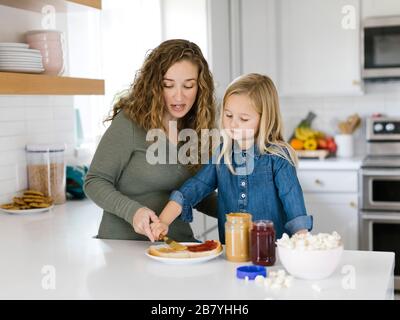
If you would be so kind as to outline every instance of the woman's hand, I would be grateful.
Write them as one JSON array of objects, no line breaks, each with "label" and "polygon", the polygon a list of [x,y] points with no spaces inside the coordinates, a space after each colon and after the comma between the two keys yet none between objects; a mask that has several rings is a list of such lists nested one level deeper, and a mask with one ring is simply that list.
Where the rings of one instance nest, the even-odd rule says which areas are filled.
[{"label": "woman's hand", "polygon": [[153,235],[154,239],[160,239],[160,236],[166,235],[168,232],[168,225],[160,221],[158,222],[152,223],[151,226],[150,225]]},{"label": "woman's hand", "polygon": [[155,213],[155,212],[145,207],[143,207],[138,209],[135,213],[133,217],[133,227],[135,231],[136,232],[140,234],[145,235],[149,238],[151,242],[155,241],[153,234],[150,227],[150,223],[153,222],[159,222],[159,219]]}]

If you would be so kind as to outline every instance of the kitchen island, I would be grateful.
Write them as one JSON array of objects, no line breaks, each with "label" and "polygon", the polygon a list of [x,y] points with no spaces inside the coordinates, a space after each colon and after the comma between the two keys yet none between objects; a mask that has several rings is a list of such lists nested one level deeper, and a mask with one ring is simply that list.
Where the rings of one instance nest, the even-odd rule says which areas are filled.
[{"label": "kitchen island", "polygon": [[[387,252],[344,251],[340,265],[330,278],[319,281],[309,281],[294,279],[290,288],[275,289],[267,288],[254,282],[236,279],[235,272],[237,266],[250,263],[234,263],[226,261],[223,255],[206,263],[191,265],[167,265],[151,259],[144,254],[150,242],[114,240],[101,240],[95,238],[101,217],[102,210],[88,200],[82,201],[70,201],[63,205],[59,205],[47,212],[22,214],[14,214],[0,213],[0,299],[169,299],[294,299],[394,299],[393,284],[394,254]],[[283,269],[279,262],[268,271]]]}]

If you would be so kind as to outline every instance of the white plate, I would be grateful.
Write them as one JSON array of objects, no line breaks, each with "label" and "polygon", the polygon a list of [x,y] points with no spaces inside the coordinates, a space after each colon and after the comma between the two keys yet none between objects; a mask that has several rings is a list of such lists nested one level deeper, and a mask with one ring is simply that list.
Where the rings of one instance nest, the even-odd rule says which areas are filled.
[{"label": "white plate", "polygon": [[10,53],[4,53],[0,52],[0,58],[15,58],[19,59],[22,58],[35,59],[42,58],[42,55],[39,53],[14,53],[8,54]]},{"label": "white plate", "polygon": [[10,48],[8,47],[17,48],[15,47],[20,48],[29,48],[29,44],[23,43],[14,43],[4,42],[0,42],[0,48],[5,47]]},{"label": "white plate", "polygon": [[0,52],[5,53],[9,53],[7,54],[14,53],[40,53],[40,50],[36,49],[22,48],[14,47],[16,48],[8,47],[0,47]]},{"label": "white plate", "polygon": [[13,72],[30,73],[40,73],[44,71],[44,69],[36,68],[12,68],[0,67],[0,71],[7,72]]},{"label": "white plate", "polygon": [[43,68],[43,64],[40,62],[2,62],[0,59],[0,66],[5,67],[34,67]]},{"label": "white plate", "polygon": [[38,63],[4,63],[0,62],[0,68],[32,68],[43,69],[43,65]]},{"label": "white plate", "polygon": [[54,207],[54,205],[49,206],[51,207],[43,208],[30,209],[22,210],[12,210],[4,209],[0,208],[0,212],[1,211],[11,214],[20,214],[35,213],[48,211]]},{"label": "white plate", "polygon": [[41,57],[5,57],[1,57],[0,55],[0,62],[30,62],[41,63],[42,61]]},{"label": "white plate", "polygon": [[[195,258],[169,258],[154,256],[149,254],[147,250],[146,250],[145,254],[150,258],[157,261],[168,264],[182,265],[186,265],[200,263],[208,261],[216,258],[222,254],[224,252],[222,251],[214,255]],[[194,245],[199,244],[201,243],[193,242],[184,242],[180,244],[187,245]],[[157,246],[155,247],[168,247],[168,245],[164,244],[162,244]]]}]

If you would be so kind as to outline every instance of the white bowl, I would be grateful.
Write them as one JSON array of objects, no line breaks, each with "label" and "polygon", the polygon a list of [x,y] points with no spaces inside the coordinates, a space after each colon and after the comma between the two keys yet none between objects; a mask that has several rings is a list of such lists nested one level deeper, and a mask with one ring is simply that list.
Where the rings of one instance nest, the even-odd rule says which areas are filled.
[{"label": "white bowl", "polygon": [[329,277],[336,269],[340,262],[343,250],[343,245],[336,248],[324,250],[308,250],[290,249],[278,244],[277,246],[277,250],[280,261],[286,270],[293,276],[297,278],[309,280],[320,280]]}]

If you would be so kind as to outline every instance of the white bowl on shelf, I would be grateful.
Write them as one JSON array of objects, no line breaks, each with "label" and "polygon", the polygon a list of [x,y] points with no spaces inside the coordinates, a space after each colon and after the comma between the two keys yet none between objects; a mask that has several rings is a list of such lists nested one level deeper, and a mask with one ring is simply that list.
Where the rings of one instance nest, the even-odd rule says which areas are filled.
[{"label": "white bowl on shelf", "polygon": [[322,250],[311,250],[291,249],[278,244],[277,246],[277,250],[280,261],[286,270],[294,277],[307,280],[319,280],[327,278],[334,273],[340,262],[343,251],[343,245],[335,248]]}]

